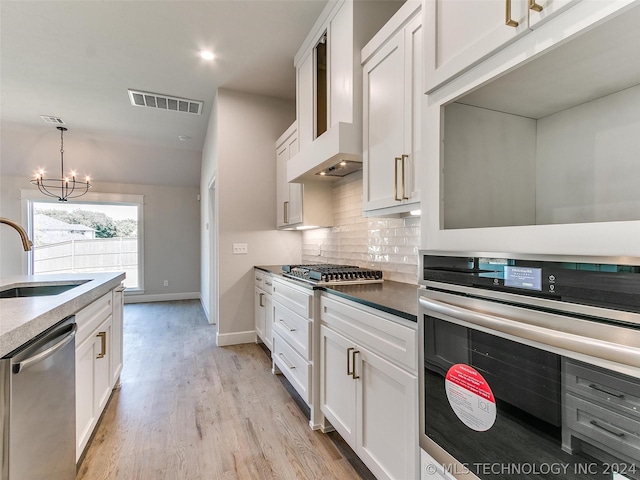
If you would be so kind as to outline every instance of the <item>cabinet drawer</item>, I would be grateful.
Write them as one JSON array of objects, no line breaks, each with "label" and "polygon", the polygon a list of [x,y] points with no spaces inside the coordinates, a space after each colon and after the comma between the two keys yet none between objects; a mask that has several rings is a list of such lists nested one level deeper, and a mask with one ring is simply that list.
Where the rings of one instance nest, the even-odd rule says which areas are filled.
[{"label": "cabinet drawer", "polygon": [[564,369],[564,384],[567,390],[583,397],[594,400],[606,407],[631,416],[640,421],[640,382],[636,379],[608,371],[601,370],[595,367],[570,360],[565,360]]},{"label": "cabinet drawer", "polygon": [[336,330],[343,333],[359,344],[368,347],[385,358],[415,373],[417,369],[417,333],[415,329],[399,324],[392,320],[361,309],[342,301],[338,301],[326,296],[322,296],[320,302],[321,310],[320,317],[322,321]]},{"label": "cabinet drawer", "polygon": [[640,462],[640,421],[630,418],[591,402],[568,394],[565,398],[565,404],[566,426],[581,436],[586,441],[595,445],[615,455],[621,454]]},{"label": "cabinet drawer", "polygon": [[75,314],[76,322],[78,326],[76,337],[76,345],[80,344],[108,317],[112,314],[112,293],[111,291],[106,294]]},{"label": "cabinet drawer", "polygon": [[266,273],[263,277],[263,287],[262,287],[265,292],[270,295],[273,293],[273,279],[271,275],[267,274]]},{"label": "cabinet drawer", "polygon": [[254,269],[255,279],[255,286],[259,288],[263,288],[264,283],[264,279],[266,275],[263,271],[256,269]]},{"label": "cabinet drawer", "polygon": [[273,287],[274,300],[285,306],[295,313],[305,318],[309,319],[313,319],[313,290],[310,290],[292,285],[284,281],[280,281],[274,278]]},{"label": "cabinet drawer", "polygon": [[307,404],[309,403],[310,391],[309,379],[311,378],[311,365],[303,358],[278,334],[274,332],[273,341],[273,353],[272,357],[274,362]]},{"label": "cabinet drawer", "polygon": [[288,341],[304,359],[310,360],[311,356],[311,330],[309,321],[285,307],[277,303],[274,303],[274,322],[273,329],[279,333],[281,337]]}]

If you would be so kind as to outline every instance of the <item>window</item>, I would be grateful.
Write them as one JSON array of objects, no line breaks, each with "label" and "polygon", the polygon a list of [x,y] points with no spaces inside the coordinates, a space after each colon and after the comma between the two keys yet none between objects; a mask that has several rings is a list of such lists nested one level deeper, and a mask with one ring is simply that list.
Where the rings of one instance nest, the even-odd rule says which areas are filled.
[{"label": "window", "polygon": [[30,257],[30,272],[34,274],[115,272],[126,272],[125,287],[129,290],[143,290],[142,259],[142,196],[132,195],[88,194],[73,202],[50,201],[23,190],[22,197],[26,202],[26,208],[31,237],[34,245]]}]

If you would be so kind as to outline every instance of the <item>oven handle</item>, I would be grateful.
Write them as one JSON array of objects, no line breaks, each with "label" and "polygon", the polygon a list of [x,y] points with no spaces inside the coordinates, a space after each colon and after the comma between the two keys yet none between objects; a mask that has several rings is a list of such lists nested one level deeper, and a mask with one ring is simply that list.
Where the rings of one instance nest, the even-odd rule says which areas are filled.
[{"label": "oven handle", "polygon": [[422,296],[418,298],[420,306],[430,311],[435,312],[468,325],[476,326],[522,339],[597,358],[636,368],[640,368],[640,349],[583,336],[528,324],[493,315],[483,313],[438,300],[429,299]]}]

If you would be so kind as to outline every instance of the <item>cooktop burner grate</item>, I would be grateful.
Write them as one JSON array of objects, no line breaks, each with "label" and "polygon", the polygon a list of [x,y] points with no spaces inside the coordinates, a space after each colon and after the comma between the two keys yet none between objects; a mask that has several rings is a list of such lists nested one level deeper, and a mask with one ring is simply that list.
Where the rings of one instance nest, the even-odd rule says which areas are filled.
[{"label": "cooktop burner grate", "polygon": [[306,265],[283,265],[282,268],[284,276],[307,282],[316,285],[341,285],[358,284],[379,283],[383,282],[382,271],[369,269],[350,265],[324,264],[310,264]]}]

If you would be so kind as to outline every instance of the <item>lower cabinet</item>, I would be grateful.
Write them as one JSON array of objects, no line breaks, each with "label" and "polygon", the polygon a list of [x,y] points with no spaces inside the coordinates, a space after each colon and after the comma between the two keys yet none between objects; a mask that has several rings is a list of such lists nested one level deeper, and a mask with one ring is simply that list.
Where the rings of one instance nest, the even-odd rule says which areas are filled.
[{"label": "lower cabinet", "polygon": [[273,319],[272,284],[272,276],[260,270],[255,269],[255,295],[254,302],[255,328],[257,337],[266,345],[269,350],[273,351]]},{"label": "lower cabinet", "polygon": [[[321,301],[320,354],[320,408],[325,417],[378,479],[415,479],[418,475],[418,384],[414,361],[411,357],[415,355],[416,330],[340,301],[323,297]],[[398,351],[385,353],[384,348],[377,349],[379,342],[393,337],[399,340],[388,345],[408,345],[404,355],[406,362],[395,362],[396,358],[403,359]],[[403,363],[413,364],[414,368],[406,367]]]},{"label": "lower cabinet", "polygon": [[76,462],[80,458],[107,403],[113,388],[118,380],[122,365],[122,290],[117,289],[111,291],[76,314],[78,329],[76,336]]}]

